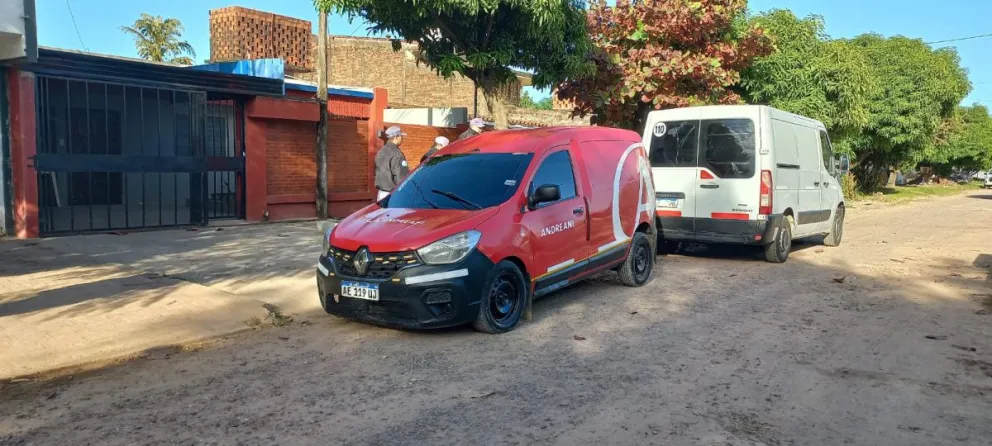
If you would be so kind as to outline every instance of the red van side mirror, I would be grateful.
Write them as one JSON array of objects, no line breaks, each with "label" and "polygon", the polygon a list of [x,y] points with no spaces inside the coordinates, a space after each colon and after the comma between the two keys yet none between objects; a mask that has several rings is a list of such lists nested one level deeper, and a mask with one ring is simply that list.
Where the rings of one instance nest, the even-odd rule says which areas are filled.
[{"label": "red van side mirror", "polygon": [[532,210],[543,203],[558,201],[560,198],[560,188],[556,185],[547,184],[537,187],[528,199],[528,207]]}]

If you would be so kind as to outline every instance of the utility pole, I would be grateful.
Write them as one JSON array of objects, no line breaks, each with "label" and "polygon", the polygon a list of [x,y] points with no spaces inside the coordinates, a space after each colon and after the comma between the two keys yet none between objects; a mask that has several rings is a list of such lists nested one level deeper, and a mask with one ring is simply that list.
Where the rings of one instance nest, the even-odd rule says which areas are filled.
[{"label": "utility pole", "polygon": [[316,153],[317,176],[316,181],[316,211],[318,219],[326,219],[328,215],[327,160],[327,141],[328,137],[327,128],[328,115],[327,106],[327,87],[328,83],[327,60],[327,21],[328,13],[322,9],[319,13],[317,68],[317,98],[320,110],[317,128]]}]

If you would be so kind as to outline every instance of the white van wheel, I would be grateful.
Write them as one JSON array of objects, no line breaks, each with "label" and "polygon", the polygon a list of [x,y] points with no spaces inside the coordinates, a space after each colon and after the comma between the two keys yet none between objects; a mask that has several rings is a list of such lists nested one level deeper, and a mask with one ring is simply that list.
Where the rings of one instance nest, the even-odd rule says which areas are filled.
[{"label": "white van wheel", "polygon": [[786,262],[791,251],[792,239],[792,216],[786,216],[781,222],[779,226],[776,230],[776,236],[774,241],[764,247],[765,257],[768,262],[775,263],[782,263]]},{"label": "white van wheel", "polygon": [[840,245],[843,235],[843,228],[845,213],[845,209],[843,206],[839,206],[835,213],[830,232],[824,237],[823,242],[825,246],[835,247]]}]

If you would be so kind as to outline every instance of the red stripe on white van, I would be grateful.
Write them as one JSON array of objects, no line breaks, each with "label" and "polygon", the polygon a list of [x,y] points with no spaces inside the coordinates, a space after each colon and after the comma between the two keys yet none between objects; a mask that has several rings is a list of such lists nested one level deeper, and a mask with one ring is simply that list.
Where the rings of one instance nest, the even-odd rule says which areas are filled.
[{"label": "red stripe on white van", "polygon": [[743,220],[749,220],[749,214],[745,213],[712,213],[711,216],[714,219]]},{"label": "red stripe on white van", "polygon": [[656,210],[656,215],[660,217],[681,217],[682,215],[681,211],[673,210]]}]

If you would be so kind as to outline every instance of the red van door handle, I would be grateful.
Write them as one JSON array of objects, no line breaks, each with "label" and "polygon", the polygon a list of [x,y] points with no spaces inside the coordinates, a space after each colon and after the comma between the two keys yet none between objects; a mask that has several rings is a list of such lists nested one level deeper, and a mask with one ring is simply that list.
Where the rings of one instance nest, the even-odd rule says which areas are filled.
[{"label": "red van door handle", "polygon": [[573,215],[579,216],[584,214],[584,208],[577,208],[573,209]]}]

